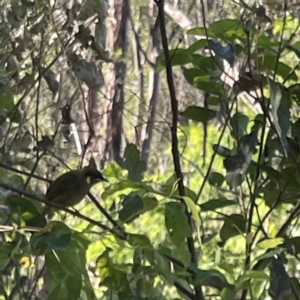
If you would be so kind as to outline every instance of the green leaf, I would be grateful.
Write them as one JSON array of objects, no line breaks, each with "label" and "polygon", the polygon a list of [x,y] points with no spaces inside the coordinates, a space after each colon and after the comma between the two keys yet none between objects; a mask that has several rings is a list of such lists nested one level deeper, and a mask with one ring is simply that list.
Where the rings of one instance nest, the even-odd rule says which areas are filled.
[{"label": "green leaf", "polygon": [[175,245],[180,245],[181,241],[188,237],[191,237],[191,230],[188,224],[187,215],[186,217],[185,210],[185,205],[179,202],[170,202],[165,205],[165,222],[167,230]]},{"label": "green leaf", "polygon": [[[181,197],[179,194],[177,182],[179,182],[178,181],[176,177],[177,176],[171,175],[168,179],[161,187],[160,194],[166,197],[171,197],[179,199],[181,199]],[[185,192],[186,196],[190,198],[195,201],[195,200],[197,196],[195,192],[189,188],[187,187],[185,187]]]},{"label": "green leaf", "polygon": [[108,199],[109,199],[114,196],[118,196],[124,193],[128,193],[134,190],[145,191],[145,193],[148,192],[154,192],[153,188],[149,185],[144,182],[136,182],[126,179],[124,179],[120,181],[113,184],[110,188],[106,190],[102,193],[101,197],[103,200]]},{"label": "green leaf", "polygon": [[240,113],[237,113],[233,115],[233,116],[230,120],[230,124],[232,128],[232,132],[231,133],[233,137],[237,140],[238,140],[247,134],[247,128],[249,120],[250,119],[246,116]]},{"label": "green leaf", "polygon": [[289,80],[297,81],[299,79],[298,78],[295,72],[292,68],[278,60],[277,56],[277,52],[272,55],[266,55],[263,57],[258,57],[258,63],[260,68],[268,70],[274,73],[276,69],[276,74],[280,76],[284,79],[289,78]]},{"label": "green leaf", "polygon": [[225,277],[220,271],[212,269],[208,270],[205,270],[197,269],[197,273],[195,280],[195,284],[200,284],[204,286],[209,286],[214,288],[220,291],[224,288],[227,287],[231,289],[233,288],[232,286],[228,284]]},{"label": "green leaf", "polygon": [[[187,33],[191,35],[195,35],[206,36],[206,32],[205,28],[201,27],[195,27],[197,28],[193,28],[187,31]],[[208,37],[216,37],[215,35],[208,30],[207,35],[208,33]]]},{"label": "green leaf", "polygon": [[132,222],[142,214],[148,211],[153,210],[156,206],[157,208],[158,203],[157,199],[153,197],[146,197],[142,198],[135,192],[131,193],[125,197],[121,203],[122,204],[122,208],[119,212],[119,218],[123,223],[127,223],[128,224]]},{"label": "green leaf", "polygon": [[73,300],[77,300],[80,295],[82,284],[81,278],[76,277],[78,276],[74,276],[71,274],[69,274],[65,277],[64,277],[60,284],[56,285],[51,291],[48,297],[47,296],[47,300],[66,300],[64,299]]},{"label": "green leaf", "polygon": [[234,291],[231,289],[226,287],[226,288],[223,289],[221,293],[221,300],[230,300],[235,299],[236,295],[235,291]]},{"label": "green leaf", "polygon": [[274,248],[278,246],[279,245],[283,244],[284,240],[283,238],[274,238],[270,239],[266,239],[258,243],[257,246],[258,247],[263,249],[266,250],[270,248]]},{"label": "green leaf", "polygon": [[274,169],[266,165],[258,165],[258,166],[261,170],[266,172],[271,179],[278,182],[278,181],[282,179],[282,174]]},{"label": "green leaf", "polygon": [[149,261],[151,265],[154,263],[154,251],[149,239],[146,235],[140,234],[128,234],[128,240],[127,240],[130,246],[131,245],[135,249],[139,248],[140,252],[134,254],[141,254]]},{"label": "green leaf", "polygon": [[151,246],[150,240],[149,239],[146,235],[138,234],[128,234],[128,243],[132,246],[134,247],[138,246],[142,247],[147,246]]},{"label": "green leaf", "polygon": [[[192,62],[192,57],[191,52],[186,49],[182,49],[179,48],[175,49],[170,50],[171,64],[173,66],[183,65],[188,64]],[[165,57],[163,52],[159,55],[158,60],[158,65],[156,69],[157,72],[160,72],[165,69],[166,65]]]},{"label": "green leaf", "polygon": [[140,152],[134,144],[128,144],[125,150],[124,155],[124,162],[122,163],[122,167],[128,170],[129,173],[127,177],[133,181],[141,181],[143,178],[143,173],[146,169],[146,164],[145,162],[140,160]]},{"label": "green leaf", "polygon": [[282,100],[282,94],[281,89],[279,84],[268,78],[269,85],[270,89],[270,99],[272,107],[271,108],[271,113],[273,117],[273,122],[278,133],[279,134],[282,145],[284,148],[286,153],[288,152],[289,148],[289,147],[286,136],[288,131],[290,127],[290,116],[289,109],[281,104]]},{"label": "green leaf", "polygon": [[219,187],[222,186],[223,182],[224,182],[225,178],[222,174],[215,172],[211,172],[209,176],[208,181],[210,185]]},{"label": "green leaf", "polygon": [[125,272],[112,268],[110,270],[109,276],[104,279],[101,283],[101,286],[106,286],[109,290],[113,291],[117,291],[118,297],[118,299],[132,299],[132,296],[130,287],[127,275]]},{"label": "green leaf", "polygon": [[144,278],[140,278],[140,280],[139,278],[136,284],[136,292],[137,294],[141,299],[146,298],[147,298],[148,294],[148,286],[147,282]]},{"label": "green leaf", "polygon": [[[207,33],[208,37],[216,38],[217,37],[225,41],[236,43],[236,39],[246,43],[247,41],[247,36],[243,29],[239,20],[237,19],[225,19],[217,21],[216,21],[210,24],[209,29],[208,27]],[[204,36],[206,36],[206,30],[202,27],[198,27],[192,29],[188,31],[188,34]]]},{"label": "green leaf", "polygon": [[227,241],[230,238],[245,233],[246,229],[246,221],[242,215],[236,214],[232,214],[232,215],[224,217],[224,222],[220,232],[220,236],[223,241]]},{"label": "green leaf", "polygon": [[299,46],[298,41],[296,44],[292,45],[287,45],[287,49],[290,50],[291,50],[296,54],[299,59],[300,57],[300,50],[298,44]]},{"label": "green leaf", "polygon": [[106,248],[99,256],[96,261],[97,265],[97,269],[98,269],[101,280],[103,280],[109,276],[110,274],[110,269],[112,265],[112,260],[110,257],[110,252],[112,252],[112,249],[110,248]]},{"label": "green leaf", "polygon": [[8,92],[4,94],[0,94],[0,110],[4,110],[8,112],[12,111],[14,107],[14,97],[11,91]]},{"label": "green leaf", "polygon": [[164,274],[164,275],[170,285],[171,284],[173,283],[173,278],[168,278],[171,273],[171,265],[170,261],[165,258],[162,254],[157,251],[155,251],[154,255],[155,261],[154,259],[154,264],[155,270],[157,273]]},{"label": "green leaf", "polygon": [[210,109],[197,106],[189,106],[185,111],[180,113],[183,116],[194,121],[205,123],[212,119],[216,116],[216,112]]},{"label": "green leaf", "polygon": [[[207,81],[214,82],[218,82],[222,73],[223,72],[219,69],[221,68],[215,63],[219,61],[217,57],[207,57],[199,55],[193,54],[195,55],[192,55],[193,60],[192,61],[193,65],[196,69],[200,71],[200,77],[202,76],[206,82]],[[193,69],[187,69],[183,67],[182,69],[185,70],[192,70],[191,74],[193,74]],[[218,62],[221,63],[221,62],[222,61]],[[209,74],[209,76],[206,75]]]},{"label": "green leaf", "polygon": [[77,248],[76,243],[71,243],[67,249],[47,252],[45,256],[45,260],[47,269],[47,273],[52,283],[55,288],[51,291],[50,299],[64,299],[77,300],[80,295],[82,284],[82,274],[85,269],[85,252],[82,252]]},{"label": "green leaf", "polygon": [[40,254],[55,250],[68,249],[71,243],[72,237],[72,233],[68,226],[61,222],[57,221],[53,221],[47,224],[47,226],[44,230],[48,232],[43,232],[42,234],[38,233],[32,236],[31,243],[35,249]]},{"label": "green leaf", "polygon": [[188,207],[189,212],[191,212],[193,220],[194,220],[196,226],[197,232],[200,228],[201,224],[200,217],[200,213],[198,208],[194,201],[188,197],[184,196],[186,197],[182,197],[185,202],[187,207]]},{"label": "green leaf", "polygon": [[148,197],[146,196],[142,198],[143,204],[143,212],[148,211],[155,209],[158,205],[158,200],[154,197]]},{"label": "green leaf", "polygon": [[6,91],[8,92],[1,94],[0,92],[0,111],[4,111],[7,113],[7,117],[9,118],[11,122],[20,123],[22,117],[20,112],[19,108],[14,105],[14,96],[12,92],[10,91]]},{"label": "green leaf", "polygon": [[237,283],[236,290],[238,291],[244,289],[248,286],[249,286],[249,282],[250,280],[261,281],[269,281],[269,275],[265,273],[262,271],[250,270],[246,270],[245,273],[238,278]]},{"label": "green leaf", "polygon": [[224,92],[219,82],[217,82],[209,75],[208,74],[206,70],[201,70],[193,68],[189,69],[185,68],[182,68],[185,79],[192,85],[197,88],[204,91],[205,92],[218,96],[223,96]]},{"label": "green leaf", "polygon": [[239,19],[225,19],[217,21],[216,21],[210,24],[209,29],[210,32],[214,35],[226,41],[237,42],[234,40],[238,39],[242,41],[246,41],[247,37],[241,25],[241,23]]},{"label": "green leaf", "polygon": [[223,208],[229,206],[237,205],[237,203],[233,201],[224,199],[220,198],[222,199],[212,199],[200,205],[201,209],[202,212],[211,211],[215,211],[220,208]]},{"label": "green leaf", "polygon": [[35,216],[39,214],[37,206],[35,201],[31,200],[31,199],[16,195],[14,196],[9,196],[9,197],[5,199],[5,204],[9,207],[12,214],[16,213],[20,213],[23,217],[25,221],[29,221],[31,219]]},{"label": "green leaf", "polygon": [[[171,256],[183,263],[185,267],[188,267],[190,265],[191,259],[191,254],[189,251],[186,241],[183,239],[177,243],[175,248],[173,250],[172,248]],[[186,270],[181,267],[177,266],[174,265],[174,268],[177,274],[186,272]]]},{"label": "green leaf", "polygon": [[122,208],[119,212],[119,218],[122,223],[130,223],[136,219],[140,214],[142,211],[144,207],[143,202],[141,197],[135,193],[130,193],[132,194],[127,195],[122,202]]},{"label": "green leaf", "polygon": [[207,100],[207,103],[210,105],[220,105],[221,103],[220,99],[219,97],[209,96]]},{"label": "green leaf", "polygon": [[201,39],[197,41],[187,48],[189,49],[185,50],[190,53],[193,53],[205,47],[206,45],[207,47],[207,40],[205,39]]},{"label": "green leaf", "polygon": [[240,139],[239,144],[238,153],[234,156],[229,156],[224,159],[224,166],[227,172],[226,177],[226,181],[231,189],[238,187],[244,180],[244,176],[250,164],[252,157],[254,151],[257,144],[257,137],[258,131],[256,130],[245,136]]},{"label": "green leaf", "polygon": [[[269,261],[270,261],[270,258],[280,255],[281,253],[285,251],[285,250],[286,249],[277,247],[278,248],[272,249],[263,254],[256,257],[254,261],[258,261],[258,263],[262,263],[259,261],[264,261],[267,263],[263,264],[263,265],[267,266]],[[256,269],[256,267],[253,268]]]},{"label": "green leaf", "polygon": [[213,240],[219,235],[217,234],[219,233],[215,232],[214,233],[202,236],[202,243],[203,245],[207,244]]}]

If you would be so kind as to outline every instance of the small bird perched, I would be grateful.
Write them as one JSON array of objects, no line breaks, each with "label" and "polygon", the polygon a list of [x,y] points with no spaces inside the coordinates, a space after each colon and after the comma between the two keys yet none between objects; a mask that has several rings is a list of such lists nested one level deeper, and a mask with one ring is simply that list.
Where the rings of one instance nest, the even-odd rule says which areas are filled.
[{"label": "small bird perched", "polygon": [[[50,186],[45,196],[47,200],[63,207],[67,207],[74,206],[83,200],[90,190],[96,183],[104,181],[109,182],[103,176],[97,169],[90,166],[88,166],[78,170],[73,170],[63,174],[56,179]],[[48,213],[49,209],[47,206],[45,212],[44,210],[44,214]]]}]

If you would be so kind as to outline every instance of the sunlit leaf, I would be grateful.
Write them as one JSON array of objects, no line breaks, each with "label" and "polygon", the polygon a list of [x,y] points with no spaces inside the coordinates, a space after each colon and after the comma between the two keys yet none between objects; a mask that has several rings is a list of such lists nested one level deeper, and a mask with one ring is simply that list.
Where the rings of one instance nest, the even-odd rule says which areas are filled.
[{"label": "sunlit leaf", "polygon": [[201,123],[206,123],[210,120],[214,118],[216,116],[216,112],[210,109],[202,107],[196,106],[189,106],[185,111],[180,113],[183,116],[194,121],[203,122]]},{"label": "sunlit leaf", "polygon": [[128,243],[134,247],[138,245],[141,246],[150,246],[151,244],[149,239],[146,235],[138,234],[129,234],[128,237]]},{"label": "sunlit leaf", "polygon": [[284,240],[283,238],[275,238],[271,239],[266,239],[258,243],[257,246],[258,247],[263,249],[266,250],[270,248],[274,248],[278,246],[279,245],[283,244]]},{"label": "sunlit leaf", "polygon": [[230,41],[234,42],[236,38],[237,39],[244,40],[246,39],[246,34],[243,29],[241,25],[241,23],[239,19],[223,19],[214,22],[210,24],[209,29],[210,32],[214,35],[226,41]]},{"label": "sunlit leaf", "polygon": [[209,211],[214,211],[220,208],[224,208],[224,207],[237,205],[237,203],[233,201],[224,199],[220,198],[222,199],[212,199],[208,201],[203,203],[204,204],[200,204],[201,210],[202,212]]},{"label": "sunlit leaf", "polygon": [[165,209],[165,224],[168,231],[173,241],[176,245],[178,245],[186,238],[191,236],[191,229],[189,226],[186,214],[185,213],[185,207],[182,203],[178,202],[170,202],[166,204]]},{"label": "sunlit leaf", "polygon": [[289,146],[287,140],[286,135],[290,126],[290,114],[288,109],[282,105],[282,93],[279,84],[269,79],[268,82],[269,82],[270,90],[270,99],[272,107],[271,106],[271,111],[274,121],[273,121],[277,131],[280,137],[281,141],[286,153],[288,152],[289,148]]},{"label": "sunlit leaf", "polygon": [[193,200],[186,196],[181,198],[185,201],[186,205],[187,206],[189,211],[191,212],[193,220],[194,220],[197,230],[201,229],[200,228],[201,223],[199,214],[200,212],[197,206]]}]

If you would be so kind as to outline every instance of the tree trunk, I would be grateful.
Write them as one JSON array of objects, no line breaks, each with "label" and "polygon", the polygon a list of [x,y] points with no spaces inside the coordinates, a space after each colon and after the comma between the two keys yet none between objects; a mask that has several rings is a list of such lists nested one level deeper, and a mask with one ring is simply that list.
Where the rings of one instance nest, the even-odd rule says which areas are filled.
[{"label": "tree trunk", "polygon": [[111,71],[110,79],[107,83],[107,96],[109,102],[106,107],[108,115],[107,119],[106,136],[106,143],[105,152],[109,160],[121,161],[122,131],[122,118],[124,102],[124,84],[126,73],[126,60],[128,44],[128,22],[130,14],[130,4],[129,0],[110,0],[109,18],[110,24],[107,38],[108,50],[112,52],[121,52],[118,61],[114,62]]},{"label": "tree trunk", "polygon": [[157,104],[159,87],[160,79],[160,75],[156,71],[157,63],[157,59],[160,52],[160,39],[159,26],[157,16],[157,8],[153,0],[150,3],[150,12],[149,12],[151,28],[150,31],[150,38],[151,36],[148,54],[149,53],[148,57],[152,65],[149,75],[148,96],[148,115],[147,124],[143,141],[142,149],[141,153],[141,157],[146,163],[148,166],[148,162],[153,134],[154,125],[156,108]]}]

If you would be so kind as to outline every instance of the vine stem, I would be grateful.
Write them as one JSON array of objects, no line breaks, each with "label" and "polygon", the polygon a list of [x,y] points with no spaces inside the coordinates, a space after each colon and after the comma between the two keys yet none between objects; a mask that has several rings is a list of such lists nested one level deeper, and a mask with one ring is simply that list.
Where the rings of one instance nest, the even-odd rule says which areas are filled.
[{"label": "vine stem", "polygon": [[[180,157],[178,146],[177,126],[178,120],[178,102],[176,98],[175,88],[173,78],[173,74],[172,70],[170,52],[169,53],[168,42],[166,32],[166,28],[164,12],[164,0],[154,0],[158,7],[158,16],[160,24],[161,37],[163,49],[164,54],[166,63],[166,72],[167,80],[170,96],[172,115],[171,135],[172,151],[173,160],[175,171],[176,176],[178,180],[178,184],[179,194],[182,198],[185,196],[185,189],[183,179],[183,175],[181,170]],[[192,237],[188,237],[187,240],[188,248],[191,255],[191,263],[197,267],[197,256],[194,241]],[[200,285],[194,285],[196,300],[204,300],[204,296]],[[188,221],[190,227],[192,227],[192,222],[191,215],[186,208],[186,213]],[[183,199],[181,198],[181,202],[185,203]]]}]

